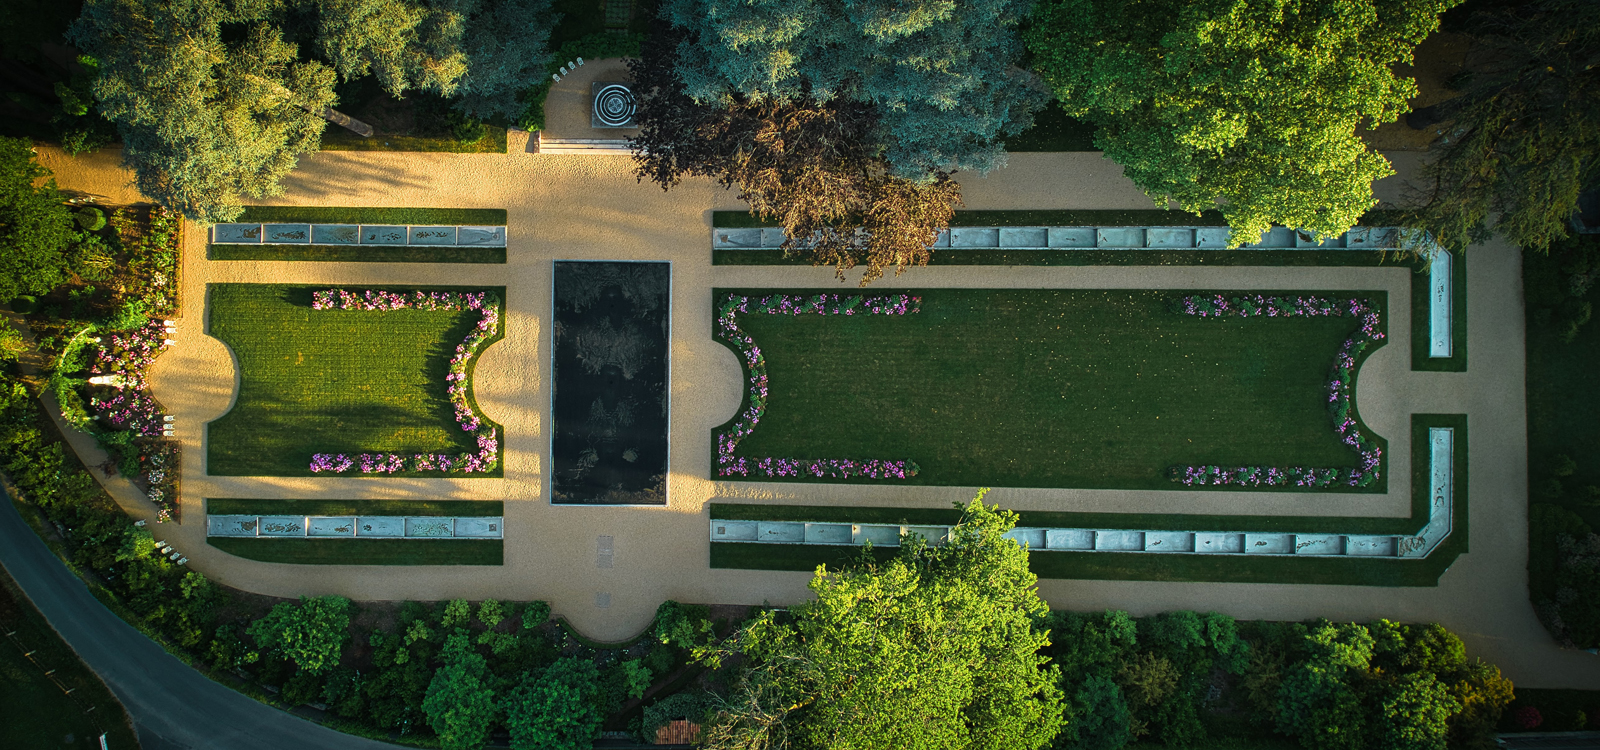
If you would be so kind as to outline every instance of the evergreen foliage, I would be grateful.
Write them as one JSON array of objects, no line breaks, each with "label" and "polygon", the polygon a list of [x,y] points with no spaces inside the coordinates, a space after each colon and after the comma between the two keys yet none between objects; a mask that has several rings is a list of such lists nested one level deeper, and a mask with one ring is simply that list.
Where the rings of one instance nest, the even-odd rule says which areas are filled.
[{"label": "evergreen foliage", "polygon": [[1394,75],[1392,65],[1411,62],[1412,49],[1437,27],[1439,14],[1460,0],[1200,0],[1043,0],[1026,37],[1036,70],[1054,90],[1066,113],[1099,126],[1095,144],[1161,207],[1170,199],[1189,212],[1220,209],[1233,229],[1232,244],[1251,242],[1274,223],[1334,236],[1347,230],[1373,204],[1372,182],[1393,173],[1386,159],[1366,146],[1355,130],[1391,121],[1409,109],[1407,101],[1417,93],[1414,81]]},{"label": "evergreen foliage", "polygon": [[28,140],[0,137],[0,303],[20,296],[46,293],[67,280],[71,270],[70,248],[76,239],[74,220],[52,178],[36,187],[34,183],[51,173],[35,161],[32,144]]},{"label": "evergreen foliage", "polygon": [[1441,128],[1447,134],[1434,143],[1421,196],[1421,225],[1450,247],[1485,241],[1494,230],[1516,246],[1543,251],[1567,235],[1580,192],[1600,188],[1600,4],[1586,0],[1538,0],[1477,17],[1474,29],[1475,59],[1487,61],[1468,70],[1461,96],[1438,105],[1436,116],[1451,122]]},{"label": "evergreen foliage", "polygon": [[487,663],[484,657],[472,650],[465,630],[459,630],[446,640],[441,656],[444,663],[433,675],[422,704],[430,725],[439,736],[441,747],[445,750],[478,750],[487,742],[496,707],[494,690],[486,684]]},{"label": "evergreen foliage", "polygon": [[292,662],[305,672],[314,675],[326,673],[337,665],[348,637],[350,600],[337,596],[301,597],[298,604],[282,603],[275,606],[269,614],[251,624],[247,632],[263,650],[275,653]]},{"label": "evergreen foliage", "polygon": [[1045,746],[1061,727],[1061,697],[1056,671],[1038,651],[1049,642],[1041,621],[1047,610],[1035,591],[1036,577],[1028,570],[1026,549],[1001,535],[1014,526],[1015,514],[983,504],[979,494],[942,546],[932,547],[919,537],[905,539],[896,556],[880,564],[867,553],[852,567],[835,573],[820,567],[809,586],[818,598],[784,613],[769,611],[750,619],[733,638],[701,653],[713,666],[738,653],[746,670],[714,717],[702,729],[702,741],[710,748],[758,747],[877,748],[950,747],[1025,749]]},{"label": "evergreen foliage", "polygon": [[513,750],[587,750],[599,735],[603,714],[599,709],[599,674],[592,662],[567,657],[559,660],[544,670],[527,673],[519,686],[506,697],[503,704]]}]

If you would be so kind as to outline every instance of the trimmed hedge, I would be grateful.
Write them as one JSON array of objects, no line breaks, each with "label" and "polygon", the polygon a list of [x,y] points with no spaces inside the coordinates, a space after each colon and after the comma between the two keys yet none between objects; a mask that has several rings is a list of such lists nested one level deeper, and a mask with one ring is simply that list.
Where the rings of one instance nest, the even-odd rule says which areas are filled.
[{"label": "trimmed hedge", "polygon": [[439,500],[393,500],[387,499],[367,500],[259,499],[206,498],[206,513],[214,515],[303,515],[307,516],[382,515],[479,517],[503,516],[503,501]]},{"label": "trimmed hedge", "polygon": [[503,226],[508,222],[506,209],[482,208],[369,207],[293,206],[246,206],[236,223],[334,223],[384,225],[466,225]]},{"label": "trimmed hedge", "polygon": [[232,555],[262,562],[317,565],[446,565],[497,566],[503,564],[503,540],[415,539],[285,539],[212,537],[207,539],[208,544]]}]

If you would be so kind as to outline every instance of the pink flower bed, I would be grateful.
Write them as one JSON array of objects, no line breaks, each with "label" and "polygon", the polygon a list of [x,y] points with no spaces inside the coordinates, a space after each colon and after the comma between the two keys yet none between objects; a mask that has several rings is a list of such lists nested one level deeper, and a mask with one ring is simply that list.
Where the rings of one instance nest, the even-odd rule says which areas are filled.
[{"label": "pink flower bed", "polygon": [[440,471],[462,473],[478,473],[492,470],[497,466],[500,447],[496,429],[487,426],[468,400],[468,374],[472,360],[482,346],[497,334],[500,320],[499,298],[487,292],[412,292],[408,294],[377,290],[353,291],[334,289],[313,292],[313,310],[386,311],[408,309],[436,311],[477,311],[482,317],[457,348],[449,366],[447,391],[458,423],[464,431],[475,433],[478,451],[460,454],[428,453],[406,455],[390,453],[332,454],[314,454],[310,466],[311,472],[338,474],[358,469],[365,474],[391,474],[403,471]]},{"label": "pink flower bed", "polygon": [[717,475],[724,477],[786,477],[904,479],[915,475],[919,469],[914,462],[906,460],[879,460],[764,458],[735,457],[734,453],[740,441],[752,433],[764,413],[768,394],[768,382],[764,357],[752,338],[738,327],[738,314],[802,315],[903,315],[920,311],[920,298],[902,294],[872,296],[825,294],[807,296],[777,294],[758,297],[730,294],[720,302],[716,333],[737,350],[748,368],[749,405],[728,429],[717,433]]},{"label": "pink flower bed", "polygon": [[141,327],[127,332],[109,334],[99,350],[90,372],[95,375],[119,375],[124,385],[110,398],[90,398],[90,405],[116,429],[131,431],[142,437],[160,436],[163,431],[163,412],[147,391],[146,369],[165,348],[166,333],[161,322],[152,321]]},{"label": "pink flower bed", "polygon": [[1360,327],[1345,341],[1335,359],[1327,387],[1329,409],[1336,433],[1358,454],[1358,466],[1353,468],[1269,467],[1260,466],[1226,467],[1214,465],[1185,466],[1169,468],[1171,478],[1186,485],[1291,486],[1328,487],[1337,484],[1360,487],[1369,485],[1381,476],[1382,448],[1361,430],[1353,415],[1352,396],[1356,362],[1364,351],[1385,338],[1379,314],[1366,299],[1340,299],[1312,296],[1277,296],[1247,295],[1232,297],[1217,295],[1191,295],[1176,300],[1174,308],[1182,314],[1213,318],[1232,317],[1351,317],[1360,321]]}]

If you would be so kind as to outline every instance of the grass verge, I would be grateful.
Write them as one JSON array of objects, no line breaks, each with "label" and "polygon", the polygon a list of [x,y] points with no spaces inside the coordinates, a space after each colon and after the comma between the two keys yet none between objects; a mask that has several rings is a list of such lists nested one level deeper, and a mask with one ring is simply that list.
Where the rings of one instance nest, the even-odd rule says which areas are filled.
[{"label": "grass verge", "polygon": [[377,247],[313,245],[244,245],[208,244],[207,255],[208,260],[226,261],[257,260],[280,261],[423,263],[482,263],[505,264],[507,256],[505,248],[475,247]]},{"label": "grass verge", "polygon": [[[1323,584],[1398,587],[1431,587],[1468,547],[1468,435],[1465,415],[1417,415],[1412,416],[1412,514],[1410,518],[1347,518],[1332,526],[1322,517],[1249,517],[1177,514],[1156,515],[1024,512],[1019,522],[1023,526],[1254,531],[1291,531],[1339,533],[1408,534],[1425,524],[1429,491],[1427,430],[1431,427],[1455,428],[1455,485],[1452,533],[1424,560],[1176,555],[1050,551],[1031,552],[1030,568],[1043,579],[1066,579]],[[711,517],[730,520],[798,520],[870,523],[948,524],[960,515],[956,510],[726,504],[712,503]],[[834,567],[854,559],[859,547],[709,542],[711,568],[808,571],[825,564]],[[872,551],[882,559],[894,554],[891,548],[877,548]]]},{"label": "grass verge", "polygon": [[503,516],[503,501],[433,500],[329,500],[206,498],[206,513],[213,515],[294,515],[317,516],[375,515],[417,516],[486,517]]},{"label": "grass verge", "polygon": [[[0,746],[11,748],[98,747],[97,737],[105,731],[109,748],[134,748],[140,746],[123,707],[97,675],[79,659],[68,643],[64,642],[6,571],[0,568]],[[70,734],[74,739],[70,744],[63,741]]]},{"label": "grass verge", "polygon": [[494,153],[503,154],[507,152],[507,129],[485,124],[483,138],[470,142],[463,142],[449,135],[432,135],[428,136],[412,135],[376,134],[370,137],[363,137],[341,126],[329,123],[323,133],[320,150],[325,151],[449,152],[454,153]]},{"label": "grass verge", "polygon": [[[1204,319],[1170,312],[1167,304],[1183,290],[984,290],[921,290],[922,312],[903,316],[741,315],[739,324],[759,345],[766,360],[770,395],[762,422],[737,448],[741,457],[910,459],[922,469],[916,477],[895,483],[952,486],[1063,487],[1180,490],[1167,476],[1168,467],[1193,464],[1342,467],[1354,465],[1357,455],[1337,438],[1328,416],[1325,380],[1341,344],[1359,324],[1351,318],[1292,318]],[[1383,310],[1384,292],[1328,291],[1321,295],[1365,297]],[[1386,492],[1382,481],[1358,491]],[[809,481],[761,477],[760,481]],[[865,389],[863,383],[892,384]]]},{"label": "grass verge", "polygon": [[[312,453],[465,453],[477,450],[472,434],[459,429],[446,390],[449,359],[479,319],[478,313],[413,310],[374,311],[312,311],[311,293],[322,286],[231,284],[209,285],[208,333],[228,344],[239,363],[239,392],[233,409],[207,426],[207,472],[216,476],[314,476],[309,467]],[[403,472],[395,476],[448,476],[443,472]],[[477,291],[482,288],[419,287],[423,290]],[[503,470],[500,466],[479,476],[498,477]],[[504,298],[503,287],[492,290]],[[408,292],[418,287],[393,288]]]},{"label": "grass verge", "polygon": [[468,208],[370,207],[292,206],[246,206],[236,223],[323,223],[389,225],[460,225],[503,226],[508,222],[506,209]]},{"label": "grass verge", "polygon": [[494,566],[503,565],[503,540],[387,539],[265,539],[212,537],[207,539],[208,544],[231,555],[264,562],[315,565],[399,565],[434,566],[451,565]]}]

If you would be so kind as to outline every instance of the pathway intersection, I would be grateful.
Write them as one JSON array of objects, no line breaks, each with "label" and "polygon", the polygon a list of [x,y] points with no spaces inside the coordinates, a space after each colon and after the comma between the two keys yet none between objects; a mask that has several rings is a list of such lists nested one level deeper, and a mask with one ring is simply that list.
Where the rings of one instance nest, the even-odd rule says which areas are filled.
[{"label": "pathway intersection", "polygon": [[[643,628],[661,600],[778,604],[804,600],[809,573],[711,569],[708,560],[708,502],[940,508],[971,497],[973,488],[810,485],[712,481],[709,433],[738,410],[742,377],[734,353],[712,338],[712,288],[810,288],[839,286],[830,268],[713,266],[707,240],[713,211],[743,208],[734,196],[700,180],[666,192],[635,180],[626,157],[534,155],[515,137],[508,154],[424,154],[324,152],[302,161],[278,203],[323,206],[425,206],[508,209],[506,265],[212,261],[205,258],[205,231],[191,226],[185,235],[182,310],[173,347],[151,368],[152,390],[176,421],[185,454],[181,524],[161,532],[198,569],[229,585],[278,596],[338,594],[357,599],[546,599],[581,630],[599,639],[623,639]],[[1243,619],[1428,620],[1442,622],[1522,687],[1600,687],[1600,657],[1559,649],[1534,616],[1526,591],[1526,440],[1520,263],[1516,249],[1497,243],[1471,248],[1467,310],[1469,366],[1465,373],[1411,371],[1410,271],[1392,267],[930,267],[876,283],[874,292],[907,287],[1378,290],[1388,293],[1390,341],[1362,365],[1358,408],[1371,429],[1389,440],[1391,477],[1411,476],[1410,414],[1466,414],[1470,425],[1470,548],[1432,588],[1055,580],[1041,580],[1040,591],[1055,608],[1120,608],[1139,615],[1174,609],[1217,610]],[[207,283],[297,283],[335,286],[451,284],[507,287],[505,338],[482,352],[474,387],[482,412],[505,428],[504,479],[211,477],[205,469],[205,424],[230,410],[237,386],[237,365],[227,347],[204,333]],[[548,504],[551,265],[559,260],[671,260],[671,458],[667,507],[573,507]],[[206,546],[205,498],[476,499],[504,501],[505,564],[501,567],[292,566],[243,560]],[[1242,515],[1404,516],[1410,513],[1410,482],[1393,480],[1384,494],[997,489],[988,498],[1013,509],[1154,513],[1218,513]],[[1010,167],[962,183],[968,209],[1144,209],[1150,202],[1097,153],[1012,154]],[[110,202],[135,200],[114,151],[75,160],[41,149],[41,159],[63,187],[103,195]],[[130,514],[153,519],[155,511],[123,481],[108,484]],[[608,567],[596,563],[596,539],[612,539]],[[1415,168],[1416,154],[1394,154],[1403,175]],[[1379,185],[1382,197],[1398,197],[1401,186],[1393,178]]]}]

